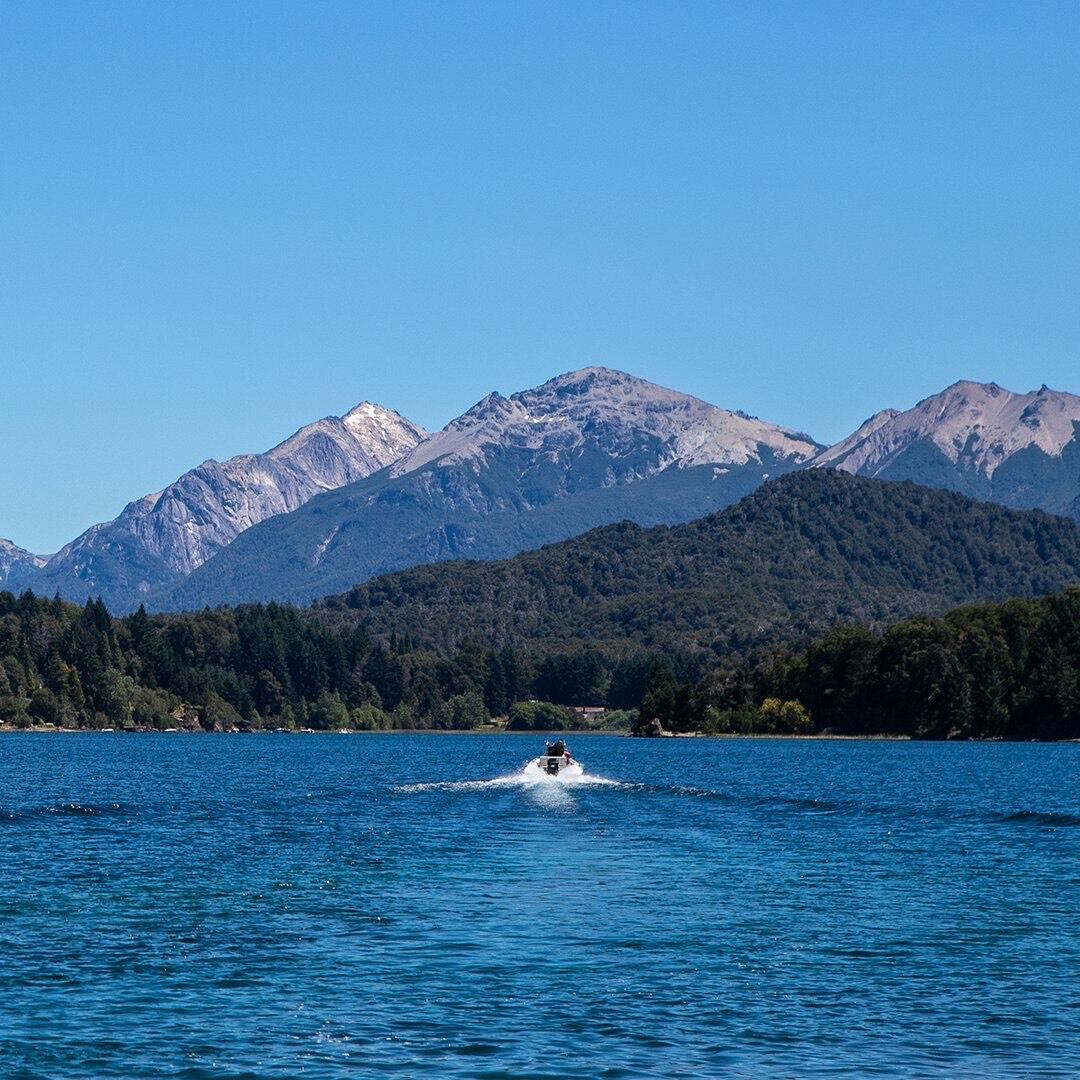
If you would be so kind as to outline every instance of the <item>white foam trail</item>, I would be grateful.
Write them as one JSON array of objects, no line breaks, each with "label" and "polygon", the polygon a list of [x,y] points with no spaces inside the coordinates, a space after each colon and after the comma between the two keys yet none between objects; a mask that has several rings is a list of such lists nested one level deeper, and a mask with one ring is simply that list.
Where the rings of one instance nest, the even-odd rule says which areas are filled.
[{"label": "white foam trail", "polygon": [[559,774],[549,775],[536,767],[534,762],[529,761],[520,772],[485,780],[427,782],[399,786],[394,788],[394,792],[405,793],[437,790],[463,792],[515,788],[526,789],[536,793],[545,802],[550,800],[566,802],[569,789],[587,787],[619,787],[626,786],[617,781],[594,775],[586,774],[581,766],[575,763],[562,769]]}]

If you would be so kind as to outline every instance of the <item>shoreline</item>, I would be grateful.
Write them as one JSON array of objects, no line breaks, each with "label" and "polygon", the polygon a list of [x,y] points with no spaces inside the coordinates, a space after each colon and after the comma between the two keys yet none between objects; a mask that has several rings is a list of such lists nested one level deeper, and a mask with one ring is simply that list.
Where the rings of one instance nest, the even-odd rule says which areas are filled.
[{"label": "shoreline", "polygon": [[[411,729],[361,730],[357,729],[309,730],[208,731],[181,729],[160,729],[138,730],[38,727],[17,728],[0,725],[0,735],[90,735],[115,734],[127,736],[140,735],[234,736],[241,735],[270,736],[330,736],[334,735],[385,736],[421,735],[434,737],[457,736],[483,737],[500,736],[539,738],[554,736],[568,738],[592,737],[613,738],[632,738],[627,732],[608,730],[570,730],[558,732],[507,731],[499,729],[452,730],[438,729]],[[922,739],[907,735],[877,734],[855,735],[831,734],[730,733],[688,733],[659,738],[633,737],[635,741],[662,743],[673,741],[722,741],[727,740],[837,742],[1019,743],[1076,744],[1079,740]]]}]

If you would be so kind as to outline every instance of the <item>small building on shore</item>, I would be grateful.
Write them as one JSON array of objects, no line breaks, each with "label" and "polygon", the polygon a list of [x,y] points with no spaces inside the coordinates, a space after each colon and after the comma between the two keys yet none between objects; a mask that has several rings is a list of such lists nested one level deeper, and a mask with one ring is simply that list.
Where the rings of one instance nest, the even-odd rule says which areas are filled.
[{"label": "small building on shore", "polygon": [[603,717],[606,711],[604,707],[596,706],[573,706],[570,711],[583,720],[587,722],[598,720]]}]

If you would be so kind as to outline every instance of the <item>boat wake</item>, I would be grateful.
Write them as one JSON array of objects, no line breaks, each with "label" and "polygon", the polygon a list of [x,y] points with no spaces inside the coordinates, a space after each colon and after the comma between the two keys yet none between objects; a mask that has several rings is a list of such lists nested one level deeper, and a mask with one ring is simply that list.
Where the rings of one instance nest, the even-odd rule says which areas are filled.
[{"label": "boat wake", "polygon": [[540,803],[554,807],[572,805],[571,791],[592,788],[622,788],[628,786],[618,781],[587,773],[577,762],[565,767],[554,775],[546,774],[536,767],[535,761],[530,761],[520,771],[491,779],[429,782],[402,785],[392,789],[399,793],[412,793],[430,791],[459,792],[480,792],[513,789],[524,790]]},{"label": "boat wake", "polygon": [[955,808],[943,814],[940,809],[907,804],[895,805],[877,801],[847,800],[828,796],[808,797],[774,792],[708,788],[688,785],[613,780],[588,773],[575,762],[561,768],[557,774],[546,774],[533,759],[517,772],[489,779],[429,782],[403,785],[391,789],[399,793],[432,792],[436,791],[460,793],[517,789],[526,793],[530,799],[546,809],[568,811],[577,807],[572,793],[585,789],[606,789],[622,793],[703,801],[758,814],[793,814],[823,818],[864,817],[893,821],[947,818],[976,826],[1063,829],[1080,827],[1080,814],[1060,810],[1046,811],[1031,809],[1010,810],[987,807]]}]

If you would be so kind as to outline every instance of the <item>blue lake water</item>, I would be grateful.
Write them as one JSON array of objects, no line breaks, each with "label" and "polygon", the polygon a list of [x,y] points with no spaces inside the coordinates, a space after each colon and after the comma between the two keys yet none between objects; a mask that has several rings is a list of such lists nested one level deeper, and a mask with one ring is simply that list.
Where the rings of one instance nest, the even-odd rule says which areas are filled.
[{"label": "blue lake water", "polygon": [[603,737],[570,740],[589,773],[615,783],[522,785],[513,778],[542,740],[502,736],[0,736],[0,1072],[5,1077],[465,1077],[1080,1076],[1080,746],[743,740],[647,742]]}]

